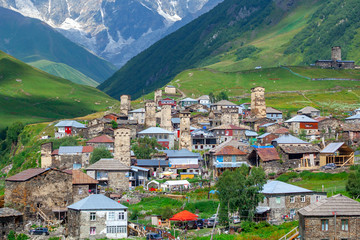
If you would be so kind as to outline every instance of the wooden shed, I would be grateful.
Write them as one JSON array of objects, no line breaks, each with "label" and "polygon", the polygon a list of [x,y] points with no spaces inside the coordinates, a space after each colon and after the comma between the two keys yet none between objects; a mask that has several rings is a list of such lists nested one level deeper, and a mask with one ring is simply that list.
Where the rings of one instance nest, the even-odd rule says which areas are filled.
[{"label": "wooden shed", "polygon": [[320,166],[323,166],[329,163],[333,163],[337,166],[339,167],[353,165],[354,163],[354,150],[347,145],[343,142],[334,142],[336,143],[331,143],[326,146],[320,153]]}]

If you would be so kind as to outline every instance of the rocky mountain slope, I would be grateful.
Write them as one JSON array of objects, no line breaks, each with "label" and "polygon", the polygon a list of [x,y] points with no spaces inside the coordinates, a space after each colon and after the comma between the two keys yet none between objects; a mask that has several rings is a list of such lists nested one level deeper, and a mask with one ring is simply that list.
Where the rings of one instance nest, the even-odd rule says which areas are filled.
[{"label": "rocky mountain slope", "polygon": [[81,45],[100,56],[119,66],[123,65],[131,58],[170,32],[173,31],[203,13],[210,9],[223,0],[112,0],[0,0],[0,6],[16,11],[26,16],[38,19],[45,22],[62,33],[72,41]]}]

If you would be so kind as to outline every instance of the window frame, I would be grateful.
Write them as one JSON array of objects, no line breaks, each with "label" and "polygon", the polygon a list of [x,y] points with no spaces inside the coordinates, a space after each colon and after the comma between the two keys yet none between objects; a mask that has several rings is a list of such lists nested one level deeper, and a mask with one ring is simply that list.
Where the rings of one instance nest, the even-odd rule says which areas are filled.
[{"label": "window frame", "polygon": [[125,212],[118,212],[118,220],[125,220]]},{"label": "window frame", "polygon": [[305,195],[301,195],[301,202],[306,202],[306,196]]},{"label": "window frame", "polygon": [[349,230],[349,219],[341,219],[341,231],[345,231],[348,232]]},{"label": "window frame", "polygon": [[290,196],[290,203],[295,203],[295,196]]},{"label": "window frame", "polygon": [[90,227],[90,235],[96,235],[96,227]]},{"label": "window frame", "polygon": [[90,221],[96,221],[96,212],[90,212]]},{"label": "window frame", "polygon": [[115,212],[113,211],[109,212],[108,211],[107,220],[112,221],[116,220],[115,219]]},{"label": "window frame", "polygon": [[321,219],[321,231],[325,232],[329,230],[329,220],[327,219]]}]

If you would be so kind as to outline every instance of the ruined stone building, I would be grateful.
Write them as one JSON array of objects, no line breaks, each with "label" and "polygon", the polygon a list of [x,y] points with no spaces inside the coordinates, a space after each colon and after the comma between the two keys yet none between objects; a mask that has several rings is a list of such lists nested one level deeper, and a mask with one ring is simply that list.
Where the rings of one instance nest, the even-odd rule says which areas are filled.
[{"label": "ruined stone building", "polygon": [[120,128],[115,130],[114,152],[114,159],[120,161],[120,163],[121,163],[126,166],[130,166],[131,164],[131,155],[130,138],[131,130],[127,128]]},{"label": "ruined stone building", "polygon": [[169,105],[163,105],[161,108],[161,120],[160,127],[168,131],[172,131],[173,129],[172,130],[171,113],[171,106]]},{"label": "ruined stone building", "polygon": [[14,209],[5,207],[6,208],[0,208],[0,239],[8,239],[7,236],[11,230],[18,232],[22,231],[24,227],[23,214],[20,212]]},{"label": "ruined stone building", "polygon": [[322,68],[345,69],[354,69],[355,67],[355,62],[353,61],[344,61],[342,60],[341,47],[339,46],[335,46],[331,48],[331,60],[318,60],[315,62],[315,66]]},{"label": "ruined stone building", "polygon": [[156,104],[157,106],[159,102],[162,98],[162,91],[161,89],[157,89],[156,91],[155,89],[154,96],[154,101]]},{"label": "ruined stone building", "polygon": [[145,123],[146,127],[156,127],[156,115],[155,117],[156,109],[155,102],[151,101],[147,101],[145,107]]},{"label": "ruined stone building", "polygon": [[130,95],[122,95],[121,98],[120,113],[127,116],[129,111],[130,111],[131,107],[131,99]]},{"label": "ruined stone building", "polygon": [[48,168],[32,168],[19,173],[6,179],[5,182],[5,204],[15,208],[24,214],[24,220],[40,218],[45,221],[64,217],[67,205],[72,203],[73,199],[72,194],[72,174],[60,170]]},{"label": "ruined stone building", "polygon": [[332,239],[360,239],[360,203],[354,200],[340,194],[323,199],[299,210],[299,225],[300,239],[305,240]]},{"label": "ruined stone building", "polygon": [[260,118],[266,118],[266,112],[265,93],[265,88],[261,87],[256,87],[251,89],[251,113],[253,117]]},{"label": "ruined stone building", "polygon": [[91,195],[69,206],[68,205],[69,213],[69,217],[68,228],[70,236],[76,239],[96,239],[105,238],[112,239],[127,238],[128,235],[127,230],[128,221],[127,208],[119,203],[101,194],[97,194],[95,195]]},{"label": "ruined stone building", "polygon": [[185,112],[185,111],[180,113],[180,134],[179,145],[179,149],[187,149],[190,151],[192,151],[192,140],[190,130],[190,112]]}]

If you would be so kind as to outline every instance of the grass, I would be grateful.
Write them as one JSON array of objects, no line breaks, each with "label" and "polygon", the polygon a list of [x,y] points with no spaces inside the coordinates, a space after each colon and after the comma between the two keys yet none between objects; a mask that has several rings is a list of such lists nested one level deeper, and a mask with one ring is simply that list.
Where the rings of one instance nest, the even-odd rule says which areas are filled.
[{"label": "grass", "polygon": [[24,123],[47,122],[57,119],[70,118],[76,117],[104,110],[109,106],[113,105],[118,102],[100,91],[90,86],[79,85],[58,77],[56,77],[27,65],[16,59],[0,51],[0,104],[2,107],[0,113],[0,129],[4,128],[17,120]]}]

